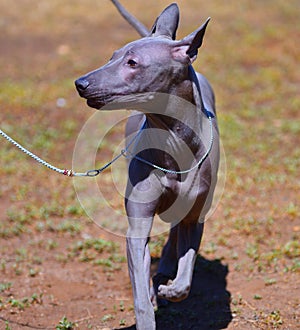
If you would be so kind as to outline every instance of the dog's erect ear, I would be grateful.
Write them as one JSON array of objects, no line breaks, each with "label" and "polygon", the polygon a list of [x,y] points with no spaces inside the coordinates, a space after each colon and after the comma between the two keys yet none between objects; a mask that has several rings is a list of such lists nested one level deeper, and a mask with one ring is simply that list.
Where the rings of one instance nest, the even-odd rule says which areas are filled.
[{"label": "dog's erect ear", "polygon": [[155,22],[152,28],[149,36],[162,36],[173,39],[174,41],[176,38],[176,31],[178,27],[179,19],[179,9],[176,3],[173,3],[167,7],[158,17]]},{"label": "dog's erect ear", "polygon": [[181,40],[174,44],[173,55],[175,59],[185,61],[189,60],[191,63],[197,58],[198,50],[201,47],[206,28],[210,20],[210,18],[208,18],[204,24],[199,28]]}]

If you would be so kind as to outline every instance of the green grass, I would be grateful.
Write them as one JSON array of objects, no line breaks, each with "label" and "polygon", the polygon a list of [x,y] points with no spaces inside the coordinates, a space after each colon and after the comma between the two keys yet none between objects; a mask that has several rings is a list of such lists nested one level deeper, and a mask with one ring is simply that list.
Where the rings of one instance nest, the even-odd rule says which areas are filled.
[{"label": "green grass", "polygon": [[11,282],[8,282],[4,283],[0,283],[0,293],[1,293],[8,290],[12,287],[12,283]]},{"label": "green grass", "polygon": [[[226,155],[227,170],[225,190],[218,209],[211,220],[207,222],[201,253],[208,259],[221,259],[240,280],[256,278],[262,279],[265,284],[264,290],[271,290],[291,281],[300,270],[299,179],[300,156],[299,141],[299,65],[297,49],[299,14],[297,1],[210,1],[199,7],[199,1],[193,0],[186,2],[178,0],[182,10],[179,37],[191,32],[208,16],[212,16],[195,68],[205,74],[213,85],[216,95],[220,132]],[[75,92],[73,81],[80,75],[105,63],[115,49],[137,36],[117,14],[110,2],[78,1],[63,4],[56,0],[36,6],[35,1],[30,0],[19,4],[18,12],[4,1],[0,1],[2,17],[0,23],[3,36],[3,53],[0,59],[1,73],[0,82],[1,128],[26,147],[57,166],[70,167],[75,142],[82,126],[93,112]],[[9,314],[9,310],[26,312],[29,307],[43,301],[42,297],[14,292],[26,281],[38,280],[49,260],[60,267],[85,263],[90,267],[117,275],[125,260],[116,243],[101,239],[77,201],[72,181],[40,166],[1,139],[0,158],[0,198],[2,208],[0,226],[0,310]],[[268,310],[266,302],[269,294],[256,291],[249,296],[260,306],[255,312],[248,307],[240,285],[241,297],[234,291],[232,305],[239,317],[238,321],[250,319],[263,329],[282,327],[290,317],[286,308]],[[97,202],[101,207],[101,217],[106,220],[110,228],[117,229],[124,220],[121,197],[113,191],[114,184],[109,174],[104,173],[102,183],[115,214],[102,199]],[[154,17],[166,3],[162,1],[147,4],[147,11],[143,2],[124,0],[124,4],[150,27]],[[118,126],[106,137],[97,156],[97,163],[103,163],[114,151],[123,137],[123,127]],[[128,325],[119,305],[115,312],[107,311],[101,322],[111,327]],[[151,256],[159,258],[166,236],[162,235],[150,241]],[[110,112],[99,124],[99,132],[105,132],[109,122],[118,116]],[[75,327],[65,316],[59,323],[60,329]],[[116,169],[116,181],[125,180],[123,169]],[[62,108],[57,105],[58,98],[64,98],[66,103]]]},{"label": "green grass", "polygon": [[54,328],[57,330],[66,330],[70,329],[70,330],[75,328],[76,326],[77,328],[77,324],[68,320],[67,317],[64,316],[59,322],[57,326]]},{"label": "green grass", "polygon": [[1,309],[9,308],[7,307],[12,308],[12,313],[14,313],[14,310],[23,311],[27,308],[36,304],[42,304],[43,302],[43,294],[39,294],[35,293],[29,297],[25,297],[17,299],[13,297],[8,298],[4,298],[0,297],[0,311]]}]

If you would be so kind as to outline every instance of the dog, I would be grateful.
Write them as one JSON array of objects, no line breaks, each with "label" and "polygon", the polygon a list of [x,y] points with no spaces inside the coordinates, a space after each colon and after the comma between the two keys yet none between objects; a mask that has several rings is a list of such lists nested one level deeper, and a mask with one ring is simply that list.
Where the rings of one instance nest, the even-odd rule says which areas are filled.
[{"label": "dog", "polygon": [[[80,96],[86,99],[88,106],[98,109],[112,110],[125,108],[137,110],[129,117],[126,129],[126,137],[134,136],[134,146],[128,155],[128,180],[125,199],[125,207],[128,219],[128,229],[126,239],[128,267],[132,286],[137,330],[155,330],[155,316],[153,306],[153,293],[160,303],[167,301],[179,301],[185,299],[190,291],[195,261],[202,237],[205,217],[211,205],[214,191],[216,185],[219,160],[219,138],[213,90],[205,77],[194,71],[192,64],[197,58],[198,51],[201,46],[209,19],[203,25],[181,40],[175,40],[179,19],[179,7],[174,3],[167,7],[157,18],[151,30],[146,28],[123,8],[117,0],[112,1],[122,14],[137,30],[143,38],[129,43],[115,52],[107,64],[81,77],[75,81],[76,88]],[[148,243],[155,213],[165,221],[170,222],[170,230],[168,239],[163,249],[157,272],[153,279],[153,290],[150,289],[150,264],[151,260]]]}]

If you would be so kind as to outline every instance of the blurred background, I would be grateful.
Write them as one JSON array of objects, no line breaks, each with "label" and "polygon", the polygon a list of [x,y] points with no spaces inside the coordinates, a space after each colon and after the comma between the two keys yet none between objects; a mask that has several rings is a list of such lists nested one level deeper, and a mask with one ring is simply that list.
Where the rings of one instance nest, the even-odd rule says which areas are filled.
[{"label": "blurred background", "polygon": [[[218,270],[214,260],[227,269],[225,279],[228,304],[223,314],[215,310],[220,301],[214,298],[202,306],[213,311],[200,319],[192,313],[169,313],[169,317],[157,314],[162,329],[204,329],[208,323],[212,328],[263,329],[295,329],[299,321],[300,187],[299,165],[300,160],[300,117],[299,26],[300,4],[297,0],[223,1],[178,0],[181,16],[177,39],[181,38],[195,30],[207,17],[211,18],[203,44],[194,67],[208,78],[215,90],[220,130],[227,163],[226,186],[217,210],[208,222],[200,252],[208,269],[204,276]],[[134,324],[131,292],[124,251],[124,239],[98,228],[89,218],[78,202],[72,180],[43,168],[0,137],[0,328],[20,329],[30,325],[42,329],[52,329],[59,323],[63,330],[73,323],[81,329],[123,328]],[[73,80],[87,72],[105,64],[115,50],[139,36],[120,16],[109,0],[66,1],[46,0],[0,1],[0,128],[33,152],[57,166],[70,168],[76,140],[84,124],[94,113],[76,93]],[[122,197],[116,193],[109,170],[99,179],[109,202],[99,200],[102,216],[117,226],[124,221]],[[150,29],[157,15],[170,3],[164,0],[147,2],[123,0],[122,4]],[[100,162],[107,162],[123,138],[123,124],[114,128],[101,148]],[[165,235],[153,237],[151,248],[153,258],[159,258]],[[108,121],[119,115],[113,113],[98,128],[105,131]],[[120,166],[120,180],[125,173]]]}]

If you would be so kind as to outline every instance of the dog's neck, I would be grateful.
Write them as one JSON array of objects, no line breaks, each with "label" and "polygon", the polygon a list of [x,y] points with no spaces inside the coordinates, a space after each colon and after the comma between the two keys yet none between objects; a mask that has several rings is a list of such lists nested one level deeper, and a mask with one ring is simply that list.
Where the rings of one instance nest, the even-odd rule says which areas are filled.
[{"label": "dog's neck", "polygon": [[169,92],[169,94],[158,94],[158,100],[153,108],[153,114],[152,110],[146,115],[149,126],[164,129],[171,130],[175,132],[182,123],[191,127],[194,128],[199,124],[201,113],[203,110],[203,104],[199,85],[198,84],[196,75],[191,65],[186,73],[185,79],[183,79],[181,83],[174,85]]}]

